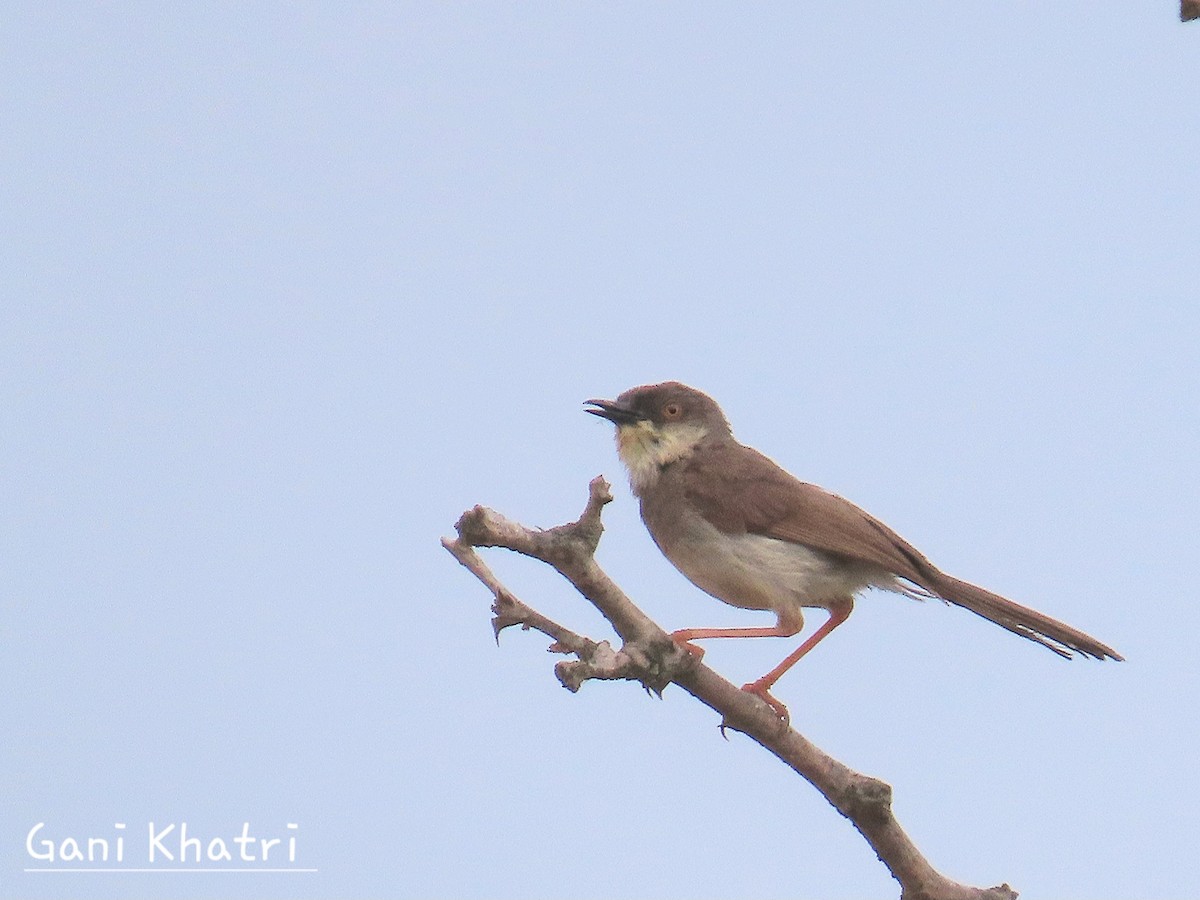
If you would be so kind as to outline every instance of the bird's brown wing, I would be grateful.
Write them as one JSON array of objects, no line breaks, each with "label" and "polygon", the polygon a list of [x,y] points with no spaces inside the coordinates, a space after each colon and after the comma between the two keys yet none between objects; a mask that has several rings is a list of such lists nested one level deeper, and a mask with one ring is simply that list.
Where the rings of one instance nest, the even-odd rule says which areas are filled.
[{"label": "bird's brown wing", "polygon": [[[846,558],[873,564],[917,584],[923,584],[937,571],[923,555],[887,526],[847,500],[817,486],[802,482],[756,451],[733,443],[705,446],[691,458],[686,479],[688,496],[701,513],[721,531],[759,534],[804,545]],[[716,483],[723,485],[719,502],[711,486]]]},{"label": "bird's brown wing", "polygon": [[[704,446],[690,459],[685,488],[695,507],[715,526],[724,532],[758,534],[802,544],[846,558],[874,564],[954,604],[965,608],[1017,634],[1069,658],[1073,651],[1097,658],[1123,659],[1114,649],[1071,626],[987,590],[941,572],[894,531],[847,500],[810,484],[799,481],[761,454],[734,444]],[[723,483],[719,501],[710,486],[718,481]]]}]

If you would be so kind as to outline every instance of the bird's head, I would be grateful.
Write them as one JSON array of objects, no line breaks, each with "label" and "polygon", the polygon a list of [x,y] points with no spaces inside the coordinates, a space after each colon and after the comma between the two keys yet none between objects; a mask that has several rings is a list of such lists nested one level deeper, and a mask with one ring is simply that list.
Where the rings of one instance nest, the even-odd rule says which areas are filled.
[{"label": "bird's head", "polygon": [[690,455],[696,446],[707,438],[729,437],[731,433],[729,424],[717,403],[704,393],[678,382],[666,382],[632,388],[619,395],[616,400],[589,399],[587,412],[609,420],[615,424],[618,453],[629,474],[634,493],[638,494],[655,483],[663,468]]}]

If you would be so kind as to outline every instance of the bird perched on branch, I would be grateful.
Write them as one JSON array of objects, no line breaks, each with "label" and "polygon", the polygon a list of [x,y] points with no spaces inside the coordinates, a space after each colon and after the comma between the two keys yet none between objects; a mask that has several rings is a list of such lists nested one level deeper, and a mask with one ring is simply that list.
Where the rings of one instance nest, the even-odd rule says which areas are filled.
[{"label": "bird perched on branch", "polygon": [[659,549],[691,582],[714,597],[739,608],[774,611],[778,624],[769,628],[692,628],[674,632],[671,638],[699,657],[704,652],[691,641],[719,637],[791,637],[802,631],[804,607],[828,610],[829,619],[774,669],[742,689],[760,696],[786,722],[788,709],[769,692],[780,676],[850,616],[855,595],[870,586],[922,598],[936,597],[965,608],[1064,657],[1077,653],[1099,659],[1123,659],[1117,652],[1084,632],[987,590],[944,573],[894,531],[847,500],[793,477],[764,455],[736,441],[722,409],[706,394],[675,381],[632,388],[613,400],[589,400],[587,411],[615,423],[618,452],[640,504],[642,518]]}]

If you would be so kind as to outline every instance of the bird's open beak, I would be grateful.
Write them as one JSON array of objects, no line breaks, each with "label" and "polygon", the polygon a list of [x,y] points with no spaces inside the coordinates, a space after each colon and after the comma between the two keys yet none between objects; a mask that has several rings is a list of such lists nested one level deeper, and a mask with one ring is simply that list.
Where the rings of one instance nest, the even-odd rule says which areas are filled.
[{"label": "bird's open beak", "polygon": [[615,401],[596,399],[591,399],[584,402],[594,408],[586,408],[586,412],[609,420],[618,425],[632,424],[640,420],[644,417],[630,408]]}]

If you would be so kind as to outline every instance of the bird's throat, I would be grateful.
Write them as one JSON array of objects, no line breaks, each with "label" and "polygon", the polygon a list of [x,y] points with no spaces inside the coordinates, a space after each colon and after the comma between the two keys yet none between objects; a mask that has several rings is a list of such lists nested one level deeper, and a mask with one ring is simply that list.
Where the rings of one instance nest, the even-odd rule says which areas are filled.
[{"label": "bird's throat", "polygon": [[635,495],[640,496],[644,491],[653,487],[665,466],[690,456],[696,446],[708,433],[701,425],[680,423],[668,426],[659,426],[647,419],[630,424],[620,425],[617,430],[616,438],[619,457],[629,473],[631,487]]}]

